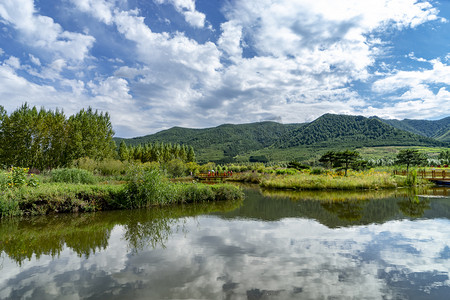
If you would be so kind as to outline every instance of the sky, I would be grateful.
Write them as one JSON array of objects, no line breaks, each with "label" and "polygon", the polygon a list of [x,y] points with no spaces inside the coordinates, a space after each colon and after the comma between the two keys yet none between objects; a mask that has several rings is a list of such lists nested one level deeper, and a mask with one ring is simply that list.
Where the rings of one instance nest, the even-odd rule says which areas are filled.
[{"label": "sky", "polygon": [[117,137],[132,137],[146,135],[176,126],[195,128],[211,127],[226,123],[238,124],[265,121],[288,123],[310,122],[326,113],[375,116],[392,119],[440,119],[450,115],[450,1],[378,0],[99,0],[0,0],[0,104],[10,113],[25,103],[47,109],[62,109],[67,117],[88,106],[109,113]]}]

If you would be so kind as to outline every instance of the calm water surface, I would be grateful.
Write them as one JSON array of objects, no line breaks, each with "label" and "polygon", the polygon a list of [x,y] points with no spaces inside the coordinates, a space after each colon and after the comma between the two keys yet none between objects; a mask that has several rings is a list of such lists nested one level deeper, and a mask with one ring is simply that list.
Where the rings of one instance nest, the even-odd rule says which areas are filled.
[{"label": "calm water surface", "polygon": [[147,210],[108,212],[78,215],[61,215],[20,220],[9,220],[0,222],[0,299],[447,299],[450,294],[450,189],[438,188],[425,191],[400,191],[352,193],[306,192],[302,193],[270,192],[248,187],[246,200],[242,201]]}]

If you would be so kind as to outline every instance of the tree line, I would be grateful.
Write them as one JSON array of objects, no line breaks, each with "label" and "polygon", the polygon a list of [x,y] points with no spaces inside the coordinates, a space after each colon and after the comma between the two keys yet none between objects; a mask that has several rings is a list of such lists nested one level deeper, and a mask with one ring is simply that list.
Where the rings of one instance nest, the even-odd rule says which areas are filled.
[{"label": "tree line", "polygon": [[191,146],[177,144],[165,143],[150,143],[140,144],[136,146],[127,146],[125,142],[122,140],[119,146],[118,152],[118,156],[121,161],[125,161],[130,160],[139,161],[143,163],[150,162],[168,162],[174,159],[178,159],[186,163],[195,161],[195,153],[193,147]]},{"label": "tree line", "polygon": [[84,157],[95,159],[113,157],[116,153],[116,146],[112,138],[114,134],[108,113],[99,112],[90,108],[81,110],[76,114],[67,118],[62,110],[48,110],[41,108],[31,107],[26,103],[8,115],[4,107],[0,105],[0,167],[18,166],[34,168],[41,170],[69,165],[74,160]]},{"label": "tree line", "polygon": [[0,168],[15,166],[34,168],[40,170],[69,166],[74,161],[81,158],[90,158],[96,160],[100,160],[108,158],[117,158],[123,161],[139,161],[143,163],[155,161],[163,163],[178,159],[186,163],[195,161],[195,153],[193,147],[185,145],[166,143],[150,143],[134,146],[127,146],[123,140],[118,148],[113,139],[114,132],[111,123],[109,114],[97,111],[90,108],[81,110],[77,113],[67,118],[62,110],[48,110],[41,108],[31,107],[26,103],[10,114],[0,104]]}]

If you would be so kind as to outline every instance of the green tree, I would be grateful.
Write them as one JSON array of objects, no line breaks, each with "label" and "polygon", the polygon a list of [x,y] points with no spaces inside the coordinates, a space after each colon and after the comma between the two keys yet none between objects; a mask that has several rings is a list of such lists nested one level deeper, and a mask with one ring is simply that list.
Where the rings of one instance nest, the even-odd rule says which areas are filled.
[{"label": "green tree", "polygon": [[116,147],[112,138],[114,134],[108,113],[99,113],[96,109],[95,113],[90,107],[86,110],[82,109],[79,113],[69,118],[68,122],[69,152],[73,159],[77,159],[83,157],[89,157],[95,159],[99,159],[112,157],[115,152]]},{"label": "green tree", "polygon": [[194,150],[192,146],[191,145],[188,149],[186,156],[186,161],[189,162],[195,162],[195,154]]},{"label": "green tree", "polygon": [[356,162],[357,162],[360,157],[360,154],[356,151],[346,150],[341,152],[337,152],[335,156],[335,166],[340,166],[345,172],[345,176],[347,176],[347,172],[350,167]]},{"label": "green tree", "polygon": [[52,111],[42,108],[38,111],[35,107],[30,107],[25,103],[8,116],[4,108],[0,106],[0,165],[7,166],[18,166],[42,169],[69,165],[73,160],[83,157],[89,157],[93,159],[100,159],[111,157],[116,148],[112,139],[113,133],[108,114],[94,112],[90,109],[81,111],[67,120],[63,112],[59,110]]},{"label": "green tree", "polygon": [[332,151],[329,151],[324,154],[324,156],[323,154],[319,160],[319,162],[320,162],[326,166],[326,167],[331,168],[332,168],[336,160],[336,152]]},{"label": "green tree", "polygon": [[440,152],[438,159],[439,159],[441,164],[444,164],[449,165],[450,163],[450,150],[444,150]]},{"label": "green tree", "polygon": [[118,153],[119,159],[122,161],[127,161],[129,158],[129,151],[127,146],[123,140],[122,140],[119,146]]},{"label": "green tree", "polygon": [[402,165],[406,165],[407,169],[407,173],[409,171],[409,167],[424,164],[427,162],[427,156],[424,154],[415,149],[402,149],[404,150],[400,150],[396,157],[396,164]]},{"label": "green tree", "polygon": [[37,112],[36,108],[31,108],[25,103],[18,109],[9,116],[4,116],[1,124],[2,140],[1,139],[2,155],[1,160],[3,164],[10,166],[19,166],[24,167],[32,165],[32,153],[33,143],[36,143],[36,122]]}]

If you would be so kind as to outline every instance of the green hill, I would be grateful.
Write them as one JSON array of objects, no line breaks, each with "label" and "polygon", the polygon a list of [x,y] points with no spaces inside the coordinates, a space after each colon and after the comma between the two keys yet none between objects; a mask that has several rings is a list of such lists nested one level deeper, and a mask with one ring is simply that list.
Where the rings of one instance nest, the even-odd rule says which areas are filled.
[{"label": "green hill", "polygon": [[[198,162],[212,161],[224,163],[234,161],[236,157],[248,159],[249,155],[264,155],[276,160],[282,160],[284,154],[280,157],[279,153],[287,153],[291,156],[298,157],[307,157],[310,152],[322,151],[327,148],[353,148],[391,146],[413,146],[438,147],[445,146],[445,142],[449,140],[449,132],[445,126],[450,118],[436,121],[415,122],[421,120],[410,120],[406,122],[395,120],[386,121],[375,117],[369,118],[357,116],[325,114],[311,123],[295,124],[281,124],[273,122],[265,122],[235,125],[226,124],[211,128],[195,129],[176,127],[150,135],[129,139],[115,138],[117,145],[123,140],[130,145],[159,142],[185,144],[194,147]],[[428,136],[439,137],[439,141]],[[389,121],[396,126],[388,124]],[[423,123],[423,128],[419,126]]]},{"label": "green hill", "polygon": [[299,146],[334,147],[343,146],[347,147],[390,146],[437,146],[442,145],[442,143],[430,138],[402,130],[396,128],[385,123],[378,119],[359,116],[325,114],[309,124],[286,134],[275,145],[281,148],[287,148]]},{"label": "green hill", "polygon": [[[226,124],[214,128],[198,129],[192,129],[176,127],[153,134],[141,137],[129,139],[124,139],[127,144],[132,145],[157,142],[186,144],[194,147],[197,158],[200,162],[211,161],[219,161],[223,162],[232,161],[236,155],[264,148],[273,144],[283,135],[290,131],[298,128],[304,126],[303,124],[281,124],[274,122],[260,122],[254,123],[236,125]],[[116,142],[117,144],[123,139],[117,138]]]},{"label": "green hill", "polygon": [[435,139],[444,142],[450,142],[450,116],[440,120],[416,120],[408,119],[400,120],[388,119],[390,120],[376,118],[383,122],[392,126],[398,129],[406,131]]}]

